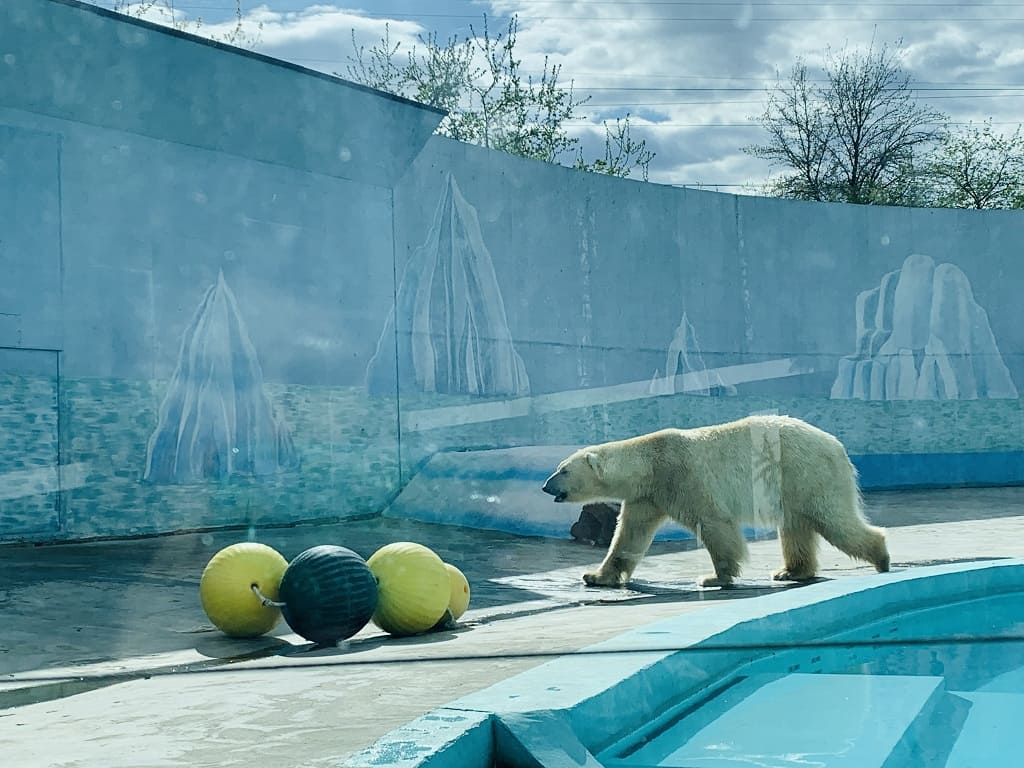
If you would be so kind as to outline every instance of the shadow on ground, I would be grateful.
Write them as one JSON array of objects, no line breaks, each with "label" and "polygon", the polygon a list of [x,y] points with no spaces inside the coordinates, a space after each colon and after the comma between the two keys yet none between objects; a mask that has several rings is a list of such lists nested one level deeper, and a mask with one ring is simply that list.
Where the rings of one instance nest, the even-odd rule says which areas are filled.
[{"label": "shadow on ground", "polygon": [[885,527],[893,527],[992,519],[1024,515],[1024,487],[995,487],[991,488],[963,488],[907,491],[875,491],[864,494],[866,510],[872,523]]}]

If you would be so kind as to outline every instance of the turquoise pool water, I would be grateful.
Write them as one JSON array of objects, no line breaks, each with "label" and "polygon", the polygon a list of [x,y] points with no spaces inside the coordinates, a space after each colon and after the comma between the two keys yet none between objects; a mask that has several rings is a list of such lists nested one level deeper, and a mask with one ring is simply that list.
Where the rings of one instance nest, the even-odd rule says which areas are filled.
[{"label": "turquoise pool water", "polygon": [[1009,768],[1024,764],[1024,560],[1002,560],[914,568],[888,574],[838,579],[760,597],[732,601],[647,625],[539,666],[432,712],[398,729],[346,763],[346,767],[469,768],[560,766],[595,768]]},{"label": "turquoise pool water", "polygon": [[636,732],[596,756],[602,765],[636,768],[824,768],[834,766],[901,768],[911,766],[957,768],[1024,765],[1024,634],[1024,592],[968,600],[904,614],[856,629],[857,642],[894,644],[841,646],[846,632],[829,637],[829,645],[783,651],[752,663],[699,696],[682,701]]}]

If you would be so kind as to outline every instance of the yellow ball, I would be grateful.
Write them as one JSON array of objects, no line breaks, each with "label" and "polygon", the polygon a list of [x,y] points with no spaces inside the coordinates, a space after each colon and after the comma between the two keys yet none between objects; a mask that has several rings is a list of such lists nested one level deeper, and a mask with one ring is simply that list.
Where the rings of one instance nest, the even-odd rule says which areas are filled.
[{"label": "yellow ball", "polygon": [[398,636],[416,635],[431,630],[443,616],[448,607],[451,594],[451,580],[445,564],[437,554],[425,546],[409,542],[397,542],[382,547],[367,560],[367,564],[378,581],[378,605],[372,617],[373,623],[386,632]]},{"label": "yellow ball", "polygon": [[276,602],[283,575],[288,566],[287,560],[273,548],[259,543],[241,542],[219,550],[208,563],[202,574],[199,590],[203,609],[210,620],[219,630],[232,637],[257,637],[273,629],[281,617],[280,608],[273,606],[265,606],[252,590],[252,584],[266,597]]},{"label": "yellow ball", "polygon": [[464,574],[452,564],[444,563],[448,571],[450,580],[450,593],[449,608],[453,619],[457,620],[465,613],[470,601],[470,589],[468,581]]}]

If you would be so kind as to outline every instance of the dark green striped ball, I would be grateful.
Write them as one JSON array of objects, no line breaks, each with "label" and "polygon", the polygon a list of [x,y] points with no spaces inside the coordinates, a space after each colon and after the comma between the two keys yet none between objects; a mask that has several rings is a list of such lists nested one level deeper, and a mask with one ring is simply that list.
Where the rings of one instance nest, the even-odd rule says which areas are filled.
[{"label": "dark green striped ball", "polygon": [[376,580],[363,558],[348,548],[331,545],[319,545],[306,550],[295,557],[288,566],[281,581],[279,600],[286,604],[281,608],[284,618],[293,631],[308,640],[321,645],[334,644],[355,635],[368,623],[376,608],[378,596]]}]

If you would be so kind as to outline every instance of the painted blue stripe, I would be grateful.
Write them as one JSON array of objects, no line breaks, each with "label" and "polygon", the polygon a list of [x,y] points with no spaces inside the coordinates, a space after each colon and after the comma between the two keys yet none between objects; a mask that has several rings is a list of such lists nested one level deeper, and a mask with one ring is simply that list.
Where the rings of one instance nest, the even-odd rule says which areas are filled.
[{"label": "painted blue stripe", "polygon": [[476,469],[471,466],[454,467],[450,466],[441,467],[428,464],[418,473],[425,478],[440,479],[478,480],[487,482],[504,481],[512,481],[533,482],[543,484],[552,472],[532,470],[512,466],[504,470]]},{"label": "painted blue stripe", "polygon": [[860,473],[862,488],[874,490],[912,488],[1019,485],[1024,484],[1024,451],[993,452],[877,454],[850,456]]},{"label": "painted blue stripe", "polygon": [[[386,515],[436,524],[453,525],[494,531],[523,536],[537,536],[566,539],[571,538],[570,528],[575,518],[543,520],[523,520],[503,517],[498,514],[463,509],[439,511],[435,508],[411,507],[403,506],[397,510],[391,509]],[[695,539],[690,531],[680,528],[663,529],[656,536],[656,541],[683,541]],[[746,540],[757,541],[776,531],[745,526],[741,529]]]},{"label": "painted blue stripe", "polygon": [[[859,473],[862,487],[868,490],[903,489],[937,487],[1024,485],[1024,451],[995,452],[863,454],[850,456]],[[468,480],[484,482],[505,482],[512,481],[542,484],[551,472],[513,466],[500,470],[474,468],[470,466],[439,466],[429,463],[419,472],[424,478]]]}]

